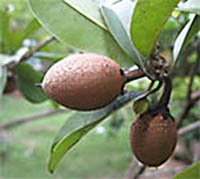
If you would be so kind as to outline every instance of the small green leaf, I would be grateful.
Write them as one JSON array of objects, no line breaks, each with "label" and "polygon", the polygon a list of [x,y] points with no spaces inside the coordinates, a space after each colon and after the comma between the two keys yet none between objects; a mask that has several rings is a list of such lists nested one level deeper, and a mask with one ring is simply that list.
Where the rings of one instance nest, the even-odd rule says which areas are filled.
[{"label": "small green leaf", "polygon": [[5,67],[0,66],[0,99],[2,95],[7,81],[7,68]]},{"label": "small green leaf", "polygon": [[47,95],[46,95],[40,87],[36,87],[36,84],[41,82],[42,78],[42,74],[41,74],[33,69],[29,64],[23,63],[19,63],[15,68],[15,72],[17,76],[17,85],[20,91],[26,99],[33,103],[39,103],[44,101],[48,99]]},{"label": "small green leaf", "polygon": [[174,179],[196,179],[200,178],[200,161],[197,162],[191,166],[181,172],[175,176],[174,175]]},{"label": "small green leaf", "polygon": [[104,119],[110,115],[111,113],[120,108],[127,103],[137,97],[144,94],[144,92],[128,92],[123,95],[118,97],[117,99],[107,106],[98,110],[96,110],[89,112],[76,112],[70,116],[64,125],[59,132],[57,137],[56,137],[51,149],[51,151],[49,163],[48,168],[52,174],[54,170],[59,161],[61,160],[65,153],[66,153],[84,136],[93,128]]},{"label": "small green leaf", "polygon": [[180,3],[177,9],[177,10],[186,12],[193,13],[200,15],[200,1],[198,0],[187,0],[186,2],[182,3]]},{"label": "small green leaf", "polygon": [[192,37],[193,37],[199,32],[200,28],[200,17],[196,15],[192,15],[192,16],[189,22],[188,22],[180,33],[175,42],[173,52],[173,60],[175,61],[177,60],[179,55],[184,48],[190,41]]},{"label": "small green leaf", "polygon": [[180,0],[137,0],[136,3],[133,13],[131,23],[131,28],[130,30],[131,38],[135,48],[145,57],[148,57],[151,53],[153,49],[155,43],[164,25],[168,18],[168,17],[172,12],[179,1]]},{"label": "small green leaf", "polygon": [[149,99],[143,98],[141,99],[140,99],[134,102],[133,105],[133,109],[136,114],[140,114],[144,112],[149,108],[150,104],[148,100]]},{"label": "small green leaf", "polygon": [[[78,50],[97,53],[108,56],[115,60],[122,65],[127,65],[127,63],[131,64],[131,60],[123,51],[115,41],[109,32],[104,28],[102,28],[103,25],[100,16],[98,15],[99,11],[97,7],[97,1],[86,0],[84,1],[67,1],[65,2],[61,0],[49,0],[45,4],[43,0],[29,0],[30,6],[35,16],[43,26],[49,31],[54,34],[57,39],[61,41],[68,46],[75,48]],[[92,12],[89,11],[92,9]],[[87,6],[84,5],[87,4]]]},{"label": "small green leaf", "polygon": [[[107,4],[103,4],[101,8],[102,13],[104,17],[106,23],[110,31],[115,39],[118,43],[121,48],[126,52],[133,61],[134,63],[143,67],[144,66],[144,62],[143,61],[140,57],[137,51],[132,46],[129,34],[125,28],[120,18],[117,14],[112,8],[112,6],[108,7],[110,6]],[[126,10],[127,10],[128,9],[123,9]],[[122,13],[126,13],[126,11],[125,12]]]}]

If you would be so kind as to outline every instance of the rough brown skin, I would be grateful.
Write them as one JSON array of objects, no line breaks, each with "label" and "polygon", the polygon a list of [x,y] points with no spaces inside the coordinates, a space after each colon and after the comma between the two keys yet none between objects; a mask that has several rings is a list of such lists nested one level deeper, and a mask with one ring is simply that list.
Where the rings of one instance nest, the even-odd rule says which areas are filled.
[{"label": "rough brown skin", "polygon": [[164,163],[172,154],[175,148],[177,140],[177,134],[174,122],[170,116],[164,117],[162,113],[163,112],[159,112],[154,116],[151,114],[145,113],[147,114],[138,115],[134,121],[131,126],[130,135],[130,142],[132,150],[132,151],[138,160],[145,165],[149,166],[156,167]]},{"label": "rough brown skin", "polygon": [[108,104],[116,98],[121,92],[125,81],[125,77],[121,74],[120,70],[120,66],[115,62],[107,57],[100,55],[90,53],[88,54],[80,54],[72,55],[58,62],[51,67],[46,74],[42,83],[42,87],[49,97],[66,107],[77,110],[91,110],[99,108],[104,106]]}]

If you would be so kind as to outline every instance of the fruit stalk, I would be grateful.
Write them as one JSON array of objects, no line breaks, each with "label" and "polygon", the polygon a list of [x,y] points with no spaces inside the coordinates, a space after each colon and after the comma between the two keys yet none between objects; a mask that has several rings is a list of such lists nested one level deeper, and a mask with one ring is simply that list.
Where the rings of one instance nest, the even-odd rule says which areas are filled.
[{"label": "fruit stalk", "polygon": [[144,70],[138,69],[134,69],[130,68],[126,70],[124,70],[124,74],[126,78],[126,82],[130,82],[130,81],[138,79],[146,76],[144,72],[142,71]]},{"label": "fruit stalk", "polygon": [[165,78],[164,77],[163,83],[164,81],[164,86],[162,95],[158,103],[159,108],[167,108],[167,107],[169,103],[172,90],[172,81],[170,77],[169,76]]}]

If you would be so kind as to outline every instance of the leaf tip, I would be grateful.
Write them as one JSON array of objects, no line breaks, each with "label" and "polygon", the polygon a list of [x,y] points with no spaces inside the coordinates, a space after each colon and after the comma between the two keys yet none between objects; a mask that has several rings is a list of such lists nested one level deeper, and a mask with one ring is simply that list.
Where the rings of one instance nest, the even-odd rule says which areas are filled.
[{"label": "leaf tip", "polygon": [[54,173],[54,169],[55,169],[53,165],[52,164],[51,159],[48,164],[48,169],[49,173],[53,174]]}]

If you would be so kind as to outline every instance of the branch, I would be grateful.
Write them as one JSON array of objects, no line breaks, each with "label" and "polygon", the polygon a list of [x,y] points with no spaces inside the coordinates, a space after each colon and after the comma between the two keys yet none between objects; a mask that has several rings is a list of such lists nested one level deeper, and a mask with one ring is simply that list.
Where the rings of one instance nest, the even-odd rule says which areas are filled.
[{"label": "branch", "polygon": [[42,118],[57,114],[58,113],[66,111],[67,110],[61,109],[56,109],[52,110],[49,110],[38,113],[30,116],[17,119],[14,119],[9,122],[7,122],[3,124],[0,125],[0,130],[7,129],[11,129],[9,128],[15,127],[22,124],[32,121],[38,120]]},{"label": "branch", "polygon": [[17,64],[19,63],[27,60],[35,54],[33,53],[35,53],[45,46],[56,39],[55,38],[54,36],[50,36],[48,37],[44,40],[38,43],[37,47],[36,45],[31,51],[31,49],[28,51],[23,55],[21,57],[17,62],[13,62],[13,61],[7,64],[5,65],[10,67],[11,68],[12,68]]},{"label": "branch", "polygon": [[200,90],[195,92],[194,92],[190,95],[190,99],[188,100],[187,101],[182,111],[177,119],[177,128],[181,128],[179,127],[181,126],[183,121],[188,115],[190,111],[200,99]]},{"label": "branch", "polygon": [[193,131],[194,130],[200,129],[200,121],[196,121],[198,122],[195,122],[187,126],[180,129],[179,128],[178,135],[181,136],[182,136],[188,133]]},{"label": "branch", "polygon": [[34,55],[34,53],[35,53],[45,46],[56,39],[55,38],[54,36],[50,36],[48,37],[39,43],[38,44],[38,45],[31,50],[26,53],[21,57],[20,62],[22,62],[28,59]]}]

